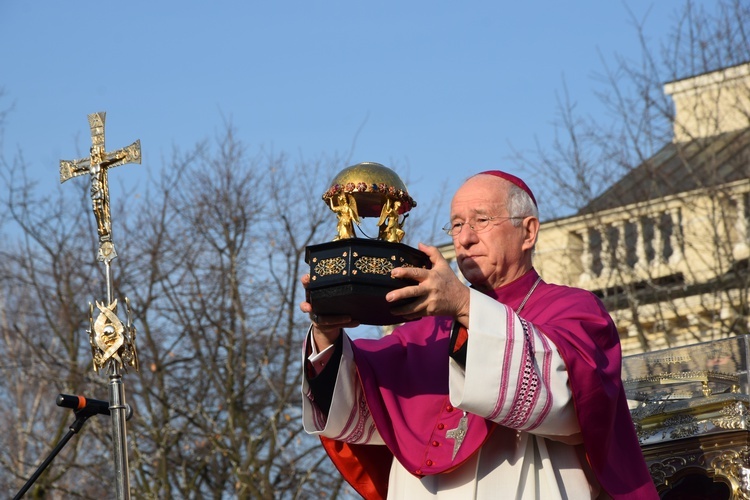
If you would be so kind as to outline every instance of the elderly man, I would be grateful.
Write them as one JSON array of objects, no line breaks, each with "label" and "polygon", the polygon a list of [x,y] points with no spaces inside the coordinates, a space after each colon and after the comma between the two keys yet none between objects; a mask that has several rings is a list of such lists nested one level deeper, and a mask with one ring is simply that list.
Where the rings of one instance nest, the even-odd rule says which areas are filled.
[{"label": "elderly man", "polygon": [[[521,498],[526,499],[657,498],[632,425],[620,377],[621,357],[618,334],[608,313],[595,295],[583,290],[544,283],[531,264],[539,227],[536,202],[529,187],[520,179],[502,171],[487,171],[469,178],[452,197],[450,223],[444,228],[453,238],[458,266],[472,287],[463,285],[435,247],[419,245],[432,261],[432,269],[396,268],[391,276],[415,280],[419,284],[388,292],[389,303],[410,298],[408,305],[393,308],[408,322],[380,340],[350,340],[342,329],[357,326],[346,316],[315,317],[305,346],[304,421],[306,431],[320,435],[327,452],[347,480],[366,498]],[[303,302],[302,311],[312,313],[311,304]]]}]

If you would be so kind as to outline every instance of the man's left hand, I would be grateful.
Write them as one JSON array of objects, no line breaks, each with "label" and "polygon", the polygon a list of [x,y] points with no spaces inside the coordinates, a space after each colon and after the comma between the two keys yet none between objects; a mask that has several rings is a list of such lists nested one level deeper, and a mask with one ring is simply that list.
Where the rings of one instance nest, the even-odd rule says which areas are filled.
[{"label": "man's left hand", "polygon": [[391,273],[392,278],[410,279],[418,282],[418,285],[409,286],[389,292],[386,296],[387,302],[394,302],[405,299],[414,299],[409,304],[393,308],[391,313],[403,316],[406,321],[420,318],[424,316],[451,316],[468,328],[469,312],[469,288],[460,281],[451,267],[436,247],[420,243],[418,248],[430,258],[432,265],[431,269],[404,267],[395,268]]}]

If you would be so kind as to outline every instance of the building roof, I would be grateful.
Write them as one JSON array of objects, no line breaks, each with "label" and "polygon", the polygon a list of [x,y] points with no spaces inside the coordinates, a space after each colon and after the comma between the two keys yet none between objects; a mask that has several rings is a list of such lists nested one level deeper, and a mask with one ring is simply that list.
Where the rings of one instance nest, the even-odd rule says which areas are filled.
[{"label": "building roof", "polygon": [[632,170],[578,212],[578,216],[666,197],[698,189],[715,187],[731,182],[750,178],[750,127],[710,137],[704,137],[686,142],[673,142],[666,145],[653,156]]}]

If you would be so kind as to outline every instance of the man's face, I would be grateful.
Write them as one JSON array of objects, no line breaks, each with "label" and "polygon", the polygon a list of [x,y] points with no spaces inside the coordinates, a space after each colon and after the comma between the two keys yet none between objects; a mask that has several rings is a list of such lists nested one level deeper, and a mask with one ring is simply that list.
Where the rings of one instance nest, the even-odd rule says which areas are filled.
[{"label": "man's face", "polygon": [[[469,179],[454,195],[451,205],[451,223],[465,223],[458,235],[453,236],[458,266],[463,274],[470,283],[480,290],[493,290],[522,276],[531,266],[530,253],[536,236],[536,232],[529,238],[528,223],[530,218],[525,219],[519,227],[513,226],[513,221],[506,218],[509,214],[506,205],[509,183],[503,179],[488,175],[479,175]],[[491,220],[487,228],[477,233],[470,226],[479,218],[498,217]]]}]

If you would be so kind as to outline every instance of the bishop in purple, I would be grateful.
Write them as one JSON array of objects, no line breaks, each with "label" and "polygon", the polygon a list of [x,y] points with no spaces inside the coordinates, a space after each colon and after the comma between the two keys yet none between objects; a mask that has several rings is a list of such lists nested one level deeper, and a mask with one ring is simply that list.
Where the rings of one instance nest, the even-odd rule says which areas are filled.
[{"label": "bishop in purple", "polygon": [[[450,223],[444,228],[453,238],[458,266],[470,287],[461,282],[435,247],[419,246],[432,260],[432,269],[396,268],[392,276],[412,279],[419,284],[390,292],[386,299],[395,302],[408,297],[414,301],[394,310],[408,322],[381,339],[351,339],[343,329],[357,326],[344,316],[315,317],[305,347],[306,371],[302,389],[305,430],[320,436],[326,451],[343,475],[364,498],[509,498],[532,499],[561,498],[658,498],[637,441],[620,378],[621,358],[618,332],[598,297],[585,290],[546,283],[532,266],[532,255],[539,228],[538,211],[532,192],[522,180],[505,172],[487,171],[467,179],[452,199]],[[301,310],[311,312],[310,303],[304,302]]]}]

